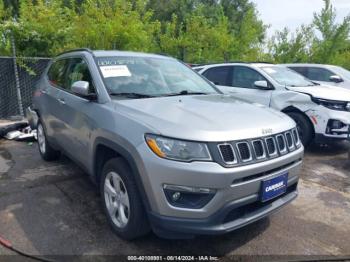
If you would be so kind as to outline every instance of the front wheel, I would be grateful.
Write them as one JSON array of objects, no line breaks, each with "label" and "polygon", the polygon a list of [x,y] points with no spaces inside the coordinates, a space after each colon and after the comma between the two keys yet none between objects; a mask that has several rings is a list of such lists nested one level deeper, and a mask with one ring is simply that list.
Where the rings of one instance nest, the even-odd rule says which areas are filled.
[{"label": "front wheel", "polygon": [[55,150],[52,148],[47,140],[46,134],[43,126],[40,120],[39,121],[37,127],[37,137],[39,149],[40,154],[42,158],[46,161],[50,161],[58,159],[60,155],[60,152]]},{"label": "front wheel", "polygon": [[305,147],[309,145],[313,138],[313,128],[311,123],[305,116],[300,113],[294,112],[287,113],[296,123],[299,136],[302,143]]},{"label": "front wheel", "polygon": [[141,198],[132,173],[129,167],[123,159],[119,158],[114,158],[108,161],[107,161],[103,168],[100,186],[104,209],[107,216],[108,220],[116,234],[124,239],[130,240],[147,234],[149,230],[148,220],[144,210]]}]

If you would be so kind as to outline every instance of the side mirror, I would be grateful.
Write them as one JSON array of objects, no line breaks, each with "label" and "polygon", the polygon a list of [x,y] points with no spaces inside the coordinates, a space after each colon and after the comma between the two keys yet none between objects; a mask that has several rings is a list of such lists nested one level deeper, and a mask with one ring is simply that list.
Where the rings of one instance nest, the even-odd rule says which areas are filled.
[{"label": "side mirror", "polygon": [[77,81],[73,83],[71,87],[71,91],[76,94],[83,97],[91,99],[96,98],[95,94],[93,94],[89,93],[89,82],[85,81]]},{"label": "side mirror", "polygon": [[254,86],[260,89],[265,90],[269,90],[271,89],[268,85],[267,81],[263,80],[259,81],[255,81],[254,83]]},{"label": "side mirror", "polygon": [[333,76],[330,76],[329,80],[332,82],[338,83],[343,82],[343,80],[340,76],[336,75],[331,75]]}]

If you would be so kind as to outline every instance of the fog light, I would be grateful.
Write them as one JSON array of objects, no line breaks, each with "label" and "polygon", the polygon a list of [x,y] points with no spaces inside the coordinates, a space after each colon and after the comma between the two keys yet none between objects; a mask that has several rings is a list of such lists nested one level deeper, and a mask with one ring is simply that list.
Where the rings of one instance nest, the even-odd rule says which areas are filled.
[{"label": "fog light", "polygon": [[339,129],[343,127],[343,123],[342,122],[337,120],[333,120],[331,123],[331,128],[334,129]]},{"label": "fog light", "polygon": [[181,196],[181,193],[179,192],[174,192],[176,193],[172,194],[172,199],[173,201],[177,201]]},{"label": "fog light", "polygon": [[184,208],[198,209],[203,207],[215,196],[216,190],[211,189],[207,188],[203,188],[183,186],[171,185],[163,185],[163,189],[167,200],[172,206]]}]

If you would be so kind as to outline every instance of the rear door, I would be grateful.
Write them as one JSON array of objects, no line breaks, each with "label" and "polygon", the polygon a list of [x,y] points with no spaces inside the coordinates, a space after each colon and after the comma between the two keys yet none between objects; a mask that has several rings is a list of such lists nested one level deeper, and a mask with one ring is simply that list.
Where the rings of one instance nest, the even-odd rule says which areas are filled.
[{"label": "rear door", "polygon": [[230,81],[232,77],[232,66],[218,66],[216,67],[210,68],[206,70],[203,74],[206,78],[216,85],[222,92],[227,93],[233,92],[235,91],[230,88],[228,88]]},{"label": "rear door", "polygon": [[46,85],[41,88],[42,97],[41,99],[40,116],[43,121],[49,141],[60,144],[60,136],[65,127],[61,124],[59,113],[61,106],[59,99],[60,93],[64,83],[65,72],[67,67],[67,59],[61,59],[53,62],[49,69],[48,73],[46,77]]},{"label": "rear door", "polygon": [[86,60],[82,57],[76,57],[74,58],[70,58],[67,67],[65,78],[64,88],[59,95],[59,100],[61,104],[60,115],[60,119],[65,128],[62,136],[64,143],[64,149],[68,155],[85,166],[88,166],[87,159],[86,157],[89,153],[90,148],[89,145],[91,141],[91,131],[96,127],[95,120],[90,116],[92,116],[91,112],[98,109],[99,104],[95,102],[79,96],[71,91],[72,84],[77,81],[89,81],[90,93],[96,93],[95,86]]}]

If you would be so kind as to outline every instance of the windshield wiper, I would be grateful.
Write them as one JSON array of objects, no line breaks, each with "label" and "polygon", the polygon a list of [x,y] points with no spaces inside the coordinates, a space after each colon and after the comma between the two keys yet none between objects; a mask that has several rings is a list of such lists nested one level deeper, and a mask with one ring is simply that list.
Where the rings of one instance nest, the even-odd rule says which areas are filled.
[{"label": "windshield wiper", "polygon": [[130,98],[149,98],[156,97],[151,95],[146,94],[131,92],[115,93],[111,92],[113,93],[109,93],[109,95],[114,96],[124,96]]},{"label": "windshield wiper", "polygon": [[206,95],[210,93],[202,92],[193,92],[186,90],[184,90],[176,93],[174,93],[165,94],[162,96],[173,96],[188,95]]}]

